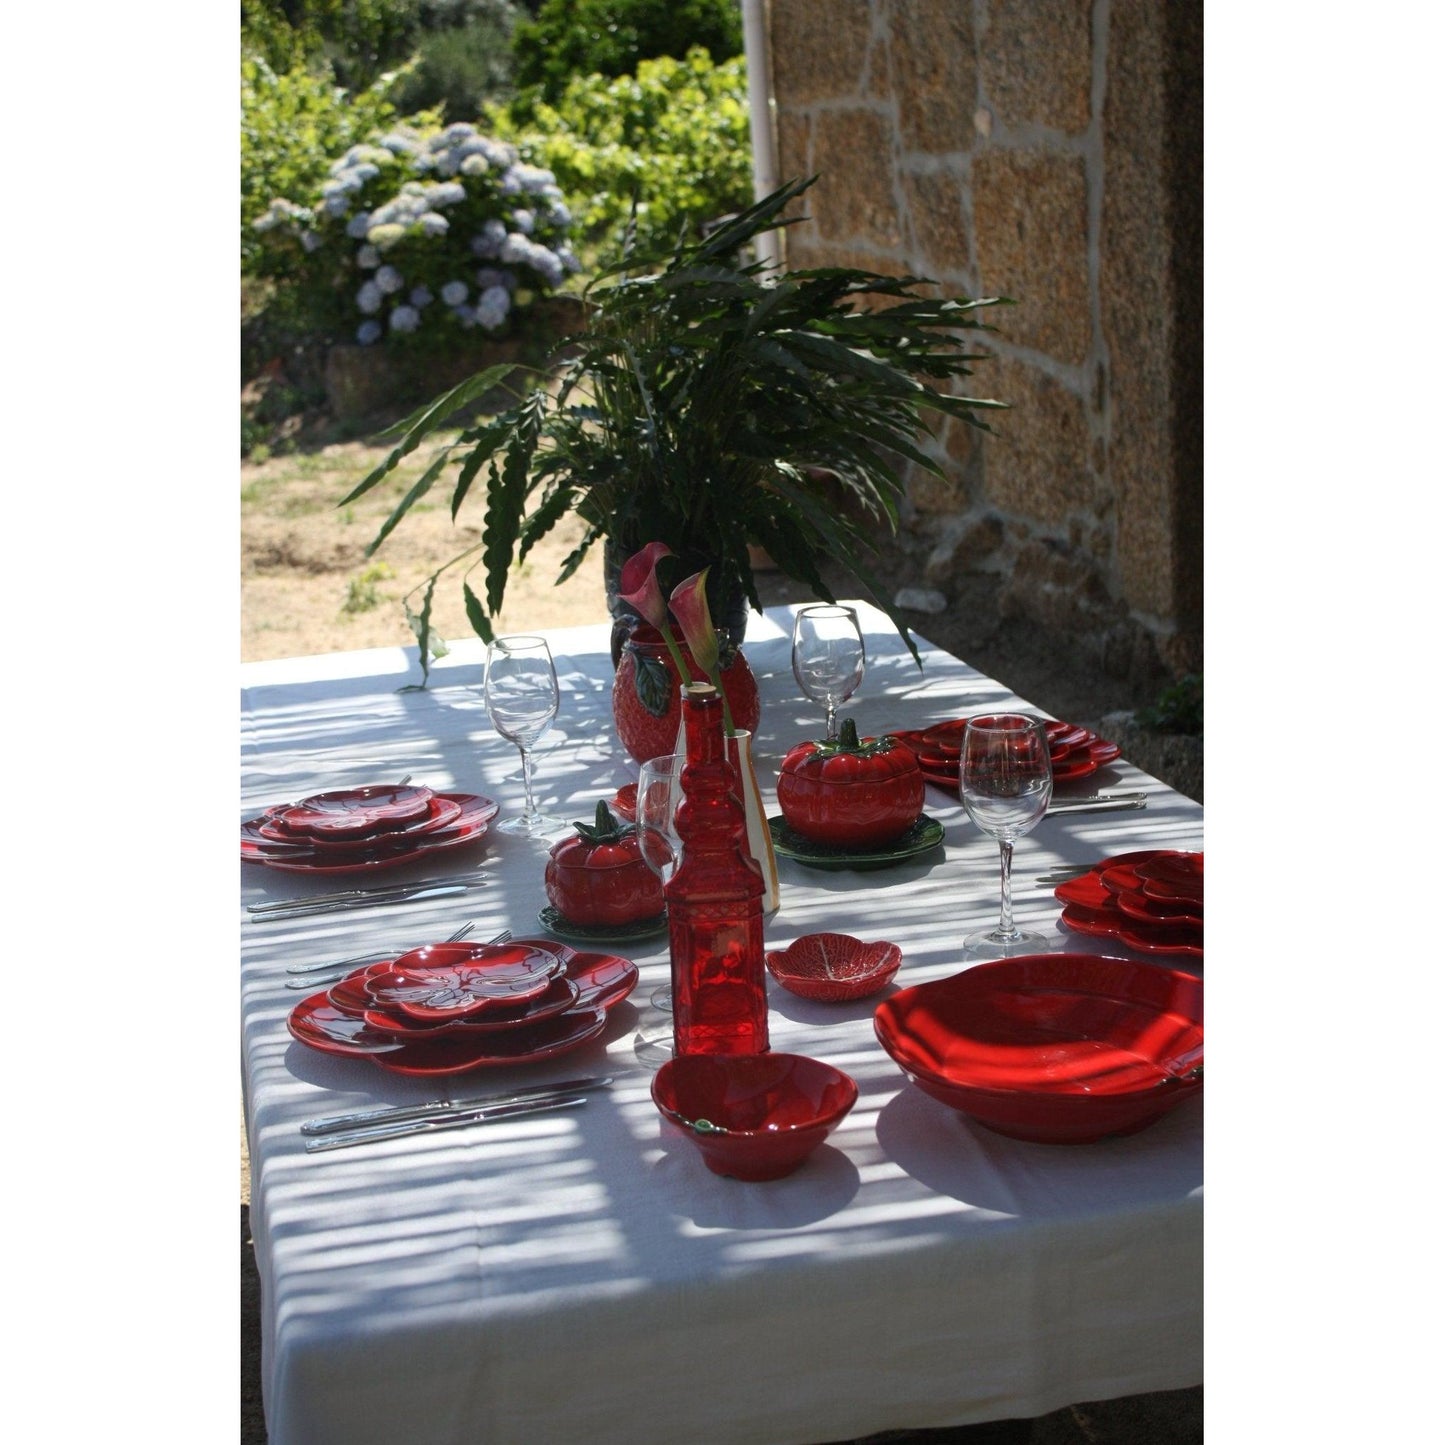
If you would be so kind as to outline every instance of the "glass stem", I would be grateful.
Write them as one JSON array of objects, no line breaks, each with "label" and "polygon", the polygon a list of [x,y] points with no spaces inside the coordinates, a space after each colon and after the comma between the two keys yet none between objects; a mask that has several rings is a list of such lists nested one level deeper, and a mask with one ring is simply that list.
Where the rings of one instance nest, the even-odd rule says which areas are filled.
[{"label": "glass stem", "polygon": [[826,712],[826,725],[825,736],[826,740],[833,740],[837,738],[836,709],[832,703],[825,704]]},{"label": "glass stem", "polygon": [[518,748],[521,756],[525,796],[525,815],[529,818],[533,817],[537,811],[534,801],[533,794],[530,757],[528,750],[519,744]]},{"label": "glass stem", "polygon": [[1014,933],[1011,899],[1011,864],[1013,848],[1012,841],[1000,840],[1000,910],[999,933],[1007,937],[1012,937]]}]

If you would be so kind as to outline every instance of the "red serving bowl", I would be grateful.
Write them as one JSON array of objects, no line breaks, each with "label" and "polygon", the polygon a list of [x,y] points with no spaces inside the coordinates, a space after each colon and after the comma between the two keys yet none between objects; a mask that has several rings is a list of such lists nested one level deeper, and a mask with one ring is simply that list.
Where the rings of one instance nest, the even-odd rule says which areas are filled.
[{"label": "red serving bowl", "polygon": [[855,1000],[878,993],[893,979],[903,958],[899,946],[885,941],[865,942],[846,934],[823,932],[800,937],[785,949],[766,952],[764,961],[771,975],[785,988],[800,997],[829,1002]]},{"label": "red serving bowl", "polygon": [[1203,1089],[1203,983],[1194,975],[1152,963],[1074,953],[1049,953],[978,964],[955,976],[905,989],[880,1004],[874,1013],[874,1030],[882,1046],[921,1090],[1002,1135],[1043,1143],[1085,1143],[1142,1129]]},{"label": "red serving bowl", "polygon": [[680,1055],[663,1064],[654,1077],[651,1093],[657,1108],[695,1144],[711,1172],[745,1181],[773,1180],[793,1173],[851,1110],[859,1095],[855,1081],[845,1073],[810,1057],[783,1053],[739,1055]]}]

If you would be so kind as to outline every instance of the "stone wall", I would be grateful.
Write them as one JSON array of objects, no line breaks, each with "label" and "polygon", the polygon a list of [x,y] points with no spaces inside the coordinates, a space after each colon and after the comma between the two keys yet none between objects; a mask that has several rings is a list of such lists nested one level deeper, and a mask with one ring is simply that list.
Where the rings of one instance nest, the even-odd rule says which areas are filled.
[{"label": "stone wall", "polygon": [[850,264],[929,277],[953,294],[1008,296],[1014,304],[986,313],[998,331],[979,346],[990,354],[968,381],[969,394],[1007,400],[1012,410],[991,415],[992,435],[950,421],[929,446],[946,476],[910,475],[906,527],[924,574],[909,580],[948,593],[969,570],[1003,575],[1000,608],[1075,635],[1100,663],[1116,674],[1202,670],[1202,0],[768,0],[779,177],[820,176],[805,198],[806,219],[785,233],[787,265]]}]

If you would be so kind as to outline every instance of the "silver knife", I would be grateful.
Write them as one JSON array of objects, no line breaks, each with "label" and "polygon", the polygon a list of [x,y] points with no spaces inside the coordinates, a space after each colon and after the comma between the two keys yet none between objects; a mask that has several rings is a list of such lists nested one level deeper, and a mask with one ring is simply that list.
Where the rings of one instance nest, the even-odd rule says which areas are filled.
[{"label": "silver knife", "polygon": [[598,1077],[594,1076],[521,1087],[507,1092],[455,1100],[429,1101],[412,1105],[385,1106],[353,1113],[319,1117],[305,1121],[300,1127],[303,1134],[310,1136],[322,1135],[369,1125],[414,1120],[460,1111],[472,1111],[505,1104],[564,1096],[602,1088],[611,1084],[612,1076]]},{"label": "silver knife", "polygon": [[1135,798],[1123,798],[1104,800],[1092,800],[1084,799],[1051,804],[1046,811],[1048,815],[1126,810],[1138,810],[1146,807],[1147,799],[1143,796]]},{"label": "silver knife", "polygon": [[368,895],[364,897],[323,903],[307,902],[285,910],[252,915],[250,922],[283,921],[345,911],[367,906],[391,904],[458,895],[466,892],[473,884],[453,883],[446,885],[415,889],[381,896]]},{"label": "silver knife", "polygon": [[307,1139],[305,1149],[309,1153],[339,1149],[356,1145],[421,1133],[484,1124],[517,1117],[581,1106],[587,1102],[585,1096],[574,1095],[558,1098],[538,1099],[488,1108],[379,1125]]},{"label": "silver knife", "polygon": [[443,886],[472,887],[485,885],[490,879],[463,875],[452,875],[418,879],[366,888],[358,888],[297,898],[249,904],[247,908],[248,912],[260,915],[282,912],[302,907],[351,901],[378,900],[424,888]]}]

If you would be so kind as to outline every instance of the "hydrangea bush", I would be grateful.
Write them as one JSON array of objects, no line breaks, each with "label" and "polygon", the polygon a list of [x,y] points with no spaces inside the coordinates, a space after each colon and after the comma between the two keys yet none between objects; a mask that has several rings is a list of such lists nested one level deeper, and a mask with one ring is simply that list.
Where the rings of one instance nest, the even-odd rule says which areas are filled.
[{"label": "hydrangea bush", "polygon": [[572,216],[552,171],[524,162],[515,146],[480,133],[470,124],[458,123],[427,134],[401,125],[372,142],[353,145],[331,167],[317,193],[301,201],[278,197],[252,225],[267,244],[292,249],[300,278],[330,304],[335,321],[363,345],[444,344],[463,330],[497,335],[510,329],[517,313],[538,295],[557,290],[580,267],[571,245]]}]

